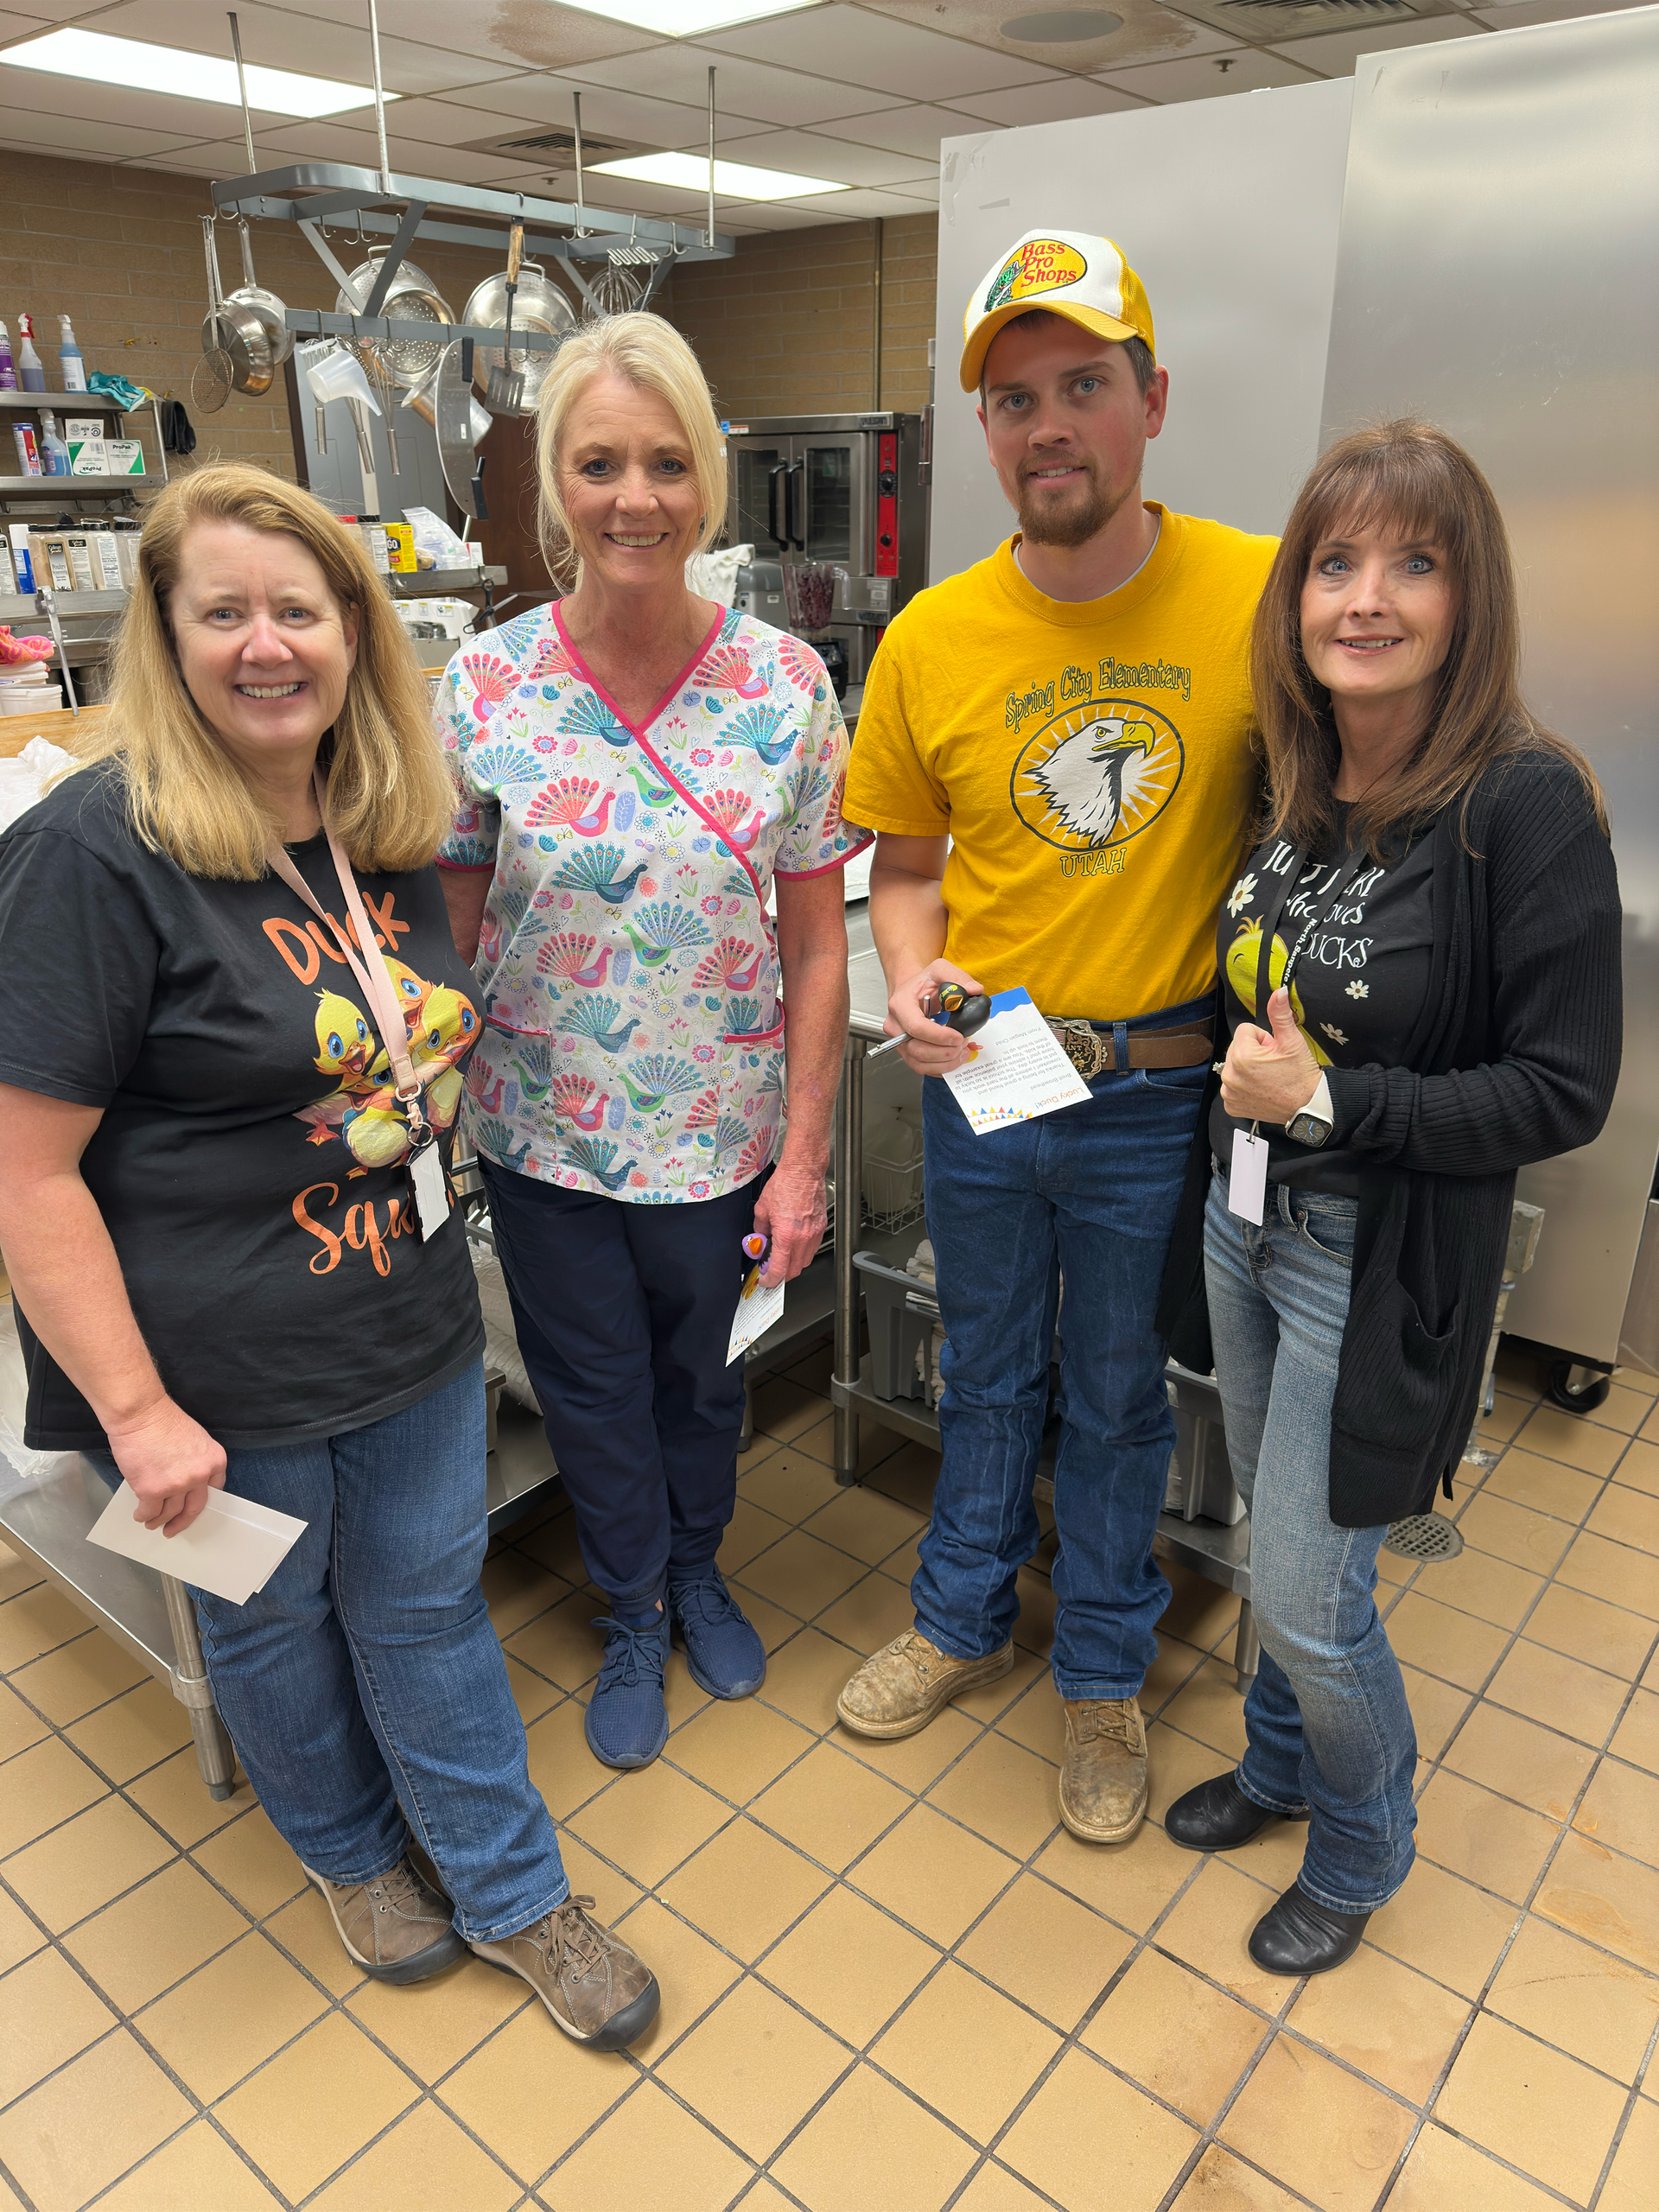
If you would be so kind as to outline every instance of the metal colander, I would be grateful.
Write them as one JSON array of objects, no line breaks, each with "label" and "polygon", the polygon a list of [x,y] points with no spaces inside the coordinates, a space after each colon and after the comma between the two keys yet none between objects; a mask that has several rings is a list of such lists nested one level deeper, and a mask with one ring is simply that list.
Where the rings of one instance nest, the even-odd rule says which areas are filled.
[{"label": "metal colander", "polygon": [[[340,340],[374,379],[377,359],[391,383],[404,390],[416,388],[432,375],[442,358],[447,340],[446,327],[454,321],[452,311],[429,276],[417,265],[404,258],[394,276],[380,313],[391,319],[432,323],[435,334],[432,340],[410,340],[385,342],[346,337]],[[372,252],[368,259],[350,273],[359,299],[353,301],[343,290],[337,295],[336,313],[356,314],[370,295],[385,255]]]},{"label": "metal colander", "polygon": [[1399,1556],[1421,1562],[1444,1561],[1461,1554],[1465,1543],[1457,1527],[1434,1512],[1410,1516],[1391,1525],[1382,1548]]}]

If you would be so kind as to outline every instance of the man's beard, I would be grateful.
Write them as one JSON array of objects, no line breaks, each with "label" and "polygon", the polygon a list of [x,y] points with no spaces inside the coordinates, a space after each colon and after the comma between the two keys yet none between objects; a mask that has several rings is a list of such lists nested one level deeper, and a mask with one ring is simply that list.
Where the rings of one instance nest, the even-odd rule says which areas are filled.
[{"label": "man's beard", "polygon": [[1089,467],[1085,489],[1058,502],[1049,500],[1040,503],[1032,496],[1031,478],[1021,477],[1017,513],[1023,537],[1033,544],[1075,549],[1087,543],[1106,526],[1125,502],[1129,488],[1103,487],[1093,467]]}]

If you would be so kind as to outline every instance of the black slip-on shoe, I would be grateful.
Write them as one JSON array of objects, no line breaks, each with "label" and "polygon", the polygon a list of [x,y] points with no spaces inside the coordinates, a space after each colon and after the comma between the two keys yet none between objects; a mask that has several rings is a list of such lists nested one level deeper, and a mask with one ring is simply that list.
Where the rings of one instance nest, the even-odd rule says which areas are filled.
[{"label": "black slip-on shoe", "polygon": [[1234,1772],[1230,1771],[1198,1784],[1173,1802],[1166,1812],[1164,1825],[1169,1839],[1184,1847],[1202,1852],[1229,1850],[1246,1844],[1274,1820],[1306,1818],[1306,1809],[1284,1815],[1259,1806],[1239,1789]]},{"label": "black slip-on shoe", "polygon": [[1346,1961],[1360,1944],[1370,1912],[1341,1913],[1318,1903],[1297,1884],[1284,1893],[1253,1929],[1249,1944],[1249,1955],[1262,1969],[1281,1975],[1297,1977],[1329,1972]]}]

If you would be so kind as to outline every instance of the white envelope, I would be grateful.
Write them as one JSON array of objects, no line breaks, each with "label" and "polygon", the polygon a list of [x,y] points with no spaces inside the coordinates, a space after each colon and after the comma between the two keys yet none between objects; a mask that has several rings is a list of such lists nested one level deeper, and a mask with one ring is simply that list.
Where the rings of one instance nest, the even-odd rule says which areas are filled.
[{"label": "white envelope", "polygon": [[239,1605],[261,1590],[308,1523],[219,1489],[210,1491],[202,1514],[182,1533],[170,1538],[132,1518],[138,1501],[124,1480],[88,1535],[87,1541]]}]

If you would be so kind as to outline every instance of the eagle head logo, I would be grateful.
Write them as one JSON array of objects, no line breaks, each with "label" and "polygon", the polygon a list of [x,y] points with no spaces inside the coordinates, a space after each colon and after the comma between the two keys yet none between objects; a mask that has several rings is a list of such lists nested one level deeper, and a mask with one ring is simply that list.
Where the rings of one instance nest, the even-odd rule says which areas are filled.
[{"label": "eagle head logo", "polygon": [[1027,772],[1067,831],[1097,845],[1109,844],[1119,823],[1126,777],[1134,764],[1147,758],[1156,747],[1156,734],[1150,725],[1116,716],[1096,719],[1061,741],[1040,764],[1032,766]]}]

